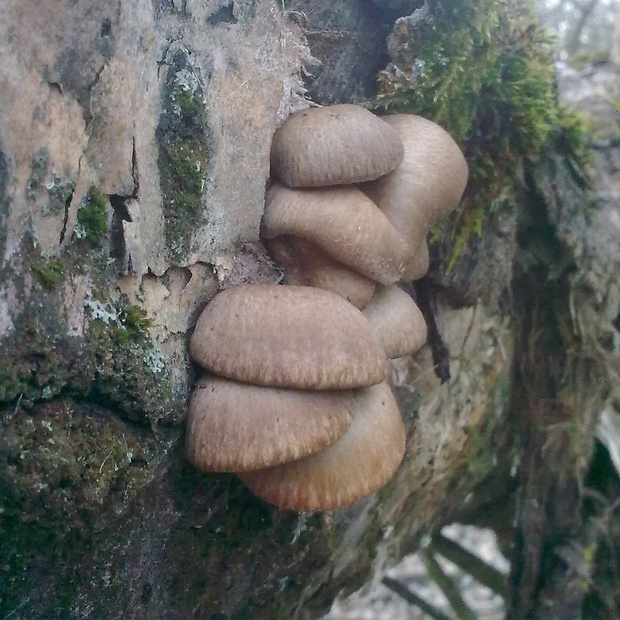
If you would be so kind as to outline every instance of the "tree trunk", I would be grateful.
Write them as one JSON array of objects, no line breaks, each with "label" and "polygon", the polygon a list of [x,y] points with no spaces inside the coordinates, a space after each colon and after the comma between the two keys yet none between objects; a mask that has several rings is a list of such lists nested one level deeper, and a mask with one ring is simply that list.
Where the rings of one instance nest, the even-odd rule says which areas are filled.
[{"label": "tree trunk", "polygon": [[[495,209],[448,279],[429,282],[426,290],[451,380],[441,383],[430,347],[395,363],[395,389],[408,433],[406,458],[390,483],[377,494],[348,508],[323,514],[300,514],[278,510],[253,497],[234,475],[198,473],[184,458],[183,437],[187,398],[198,372],[188,358],[187,341],[200,310],[219,290],[242,283],[277,282],[279,277],[259,239],[272,134],[289,113],[306,105],[306,92],[318,103],[365,100],[375,92],[376,73],[389,62],[385,39],[394,16],[367,2],[244,0],[234,1],[120,0],[116,2],[0,0],[0,256],[0,615],[33,618],[251,618],[317,617],[341,590],[351,591],[415,546],[422,535],[512,488],[519,445],[507,410],[514,406],[515,342],[522,356],[528,322],[513,322],[506,300],[518,246],[518,208],[529,192],[517,190],[511,203]],[[571,166],[563,158],[536,183],[571,176]],[[557,295],[564,302],[569,275],[563,271]],[[551,225],[560,228],[567,222],[550,216]],[[544,447],[536,432],[536,459]]]}]

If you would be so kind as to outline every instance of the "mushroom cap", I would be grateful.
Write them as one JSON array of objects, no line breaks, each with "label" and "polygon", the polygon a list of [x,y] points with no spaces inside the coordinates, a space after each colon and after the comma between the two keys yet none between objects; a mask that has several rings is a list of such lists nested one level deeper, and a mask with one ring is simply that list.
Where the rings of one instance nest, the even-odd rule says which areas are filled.
[{"label": "mushroom cap", "polygon": [[422,347],[427,339],[427,327],[421,311],[411,297],[404,291],[397,286],[378,286],[372,299],[362,312],[378,335],[383,345],[388,358],[393,359],[414,353]]},{"label": "mushroom cap", "polygon": [[344,298],[360,310],[364,308],[373,295],[376,283],[372,280],[335,261],[318,246],[313,242],[290,235],[282,235],[266,242],[268,250],[275,263],[284,270],[284,284],[310,286],[330,291]]},{"label": "mushroom cap", "polygon": [[364,184],[361,188],[379,207],[396,228],[417,248],[426,228],[446,215],[458,205],[467,184],[468,166],[460,148],[448,133],[438,125],[419,116],[407,114],[395,114],[381,117],[384,122],[394,128],[403,142],[405,151],[402,163],[391,173],[375,181]]},{"label": "mushroom cap", "polygon": [[373,202],[359,190],[351,186],[310,189],[291,189],[279,184],[273,184],[267,191],[262,231],[263,237],[268,239],[287,234],[311,240],[337,261],[372,280],[385,284],[393,283],[399,279],[409,258],[410,247],[400,234]]},{"label": "mushroom cap", "polygon": [[383,381],[384,375],[385,354],[376,336],[361,312],[342,298],[330,292],[310,287],[267,285],[243,285],[222,291],[209,303],[198,319],[190,344],[190,354],[197,363],[217,374],[243,382],[267,386],[303,389],[345,389],[370,385]]},{"label": "mushroom cap", "polygon": [[200,379],[195,388],[190,401],[186,437],[186,451],[189,459],[198,469],[210,471],[243,471],[268,467],[301,458],[319,451],[340,438],[349,426],[353,417],[354,398],[351,391],[307,391],[273,388],[241,383],[212,375]]},{"label": "mushroom cap", "polygon": [[271,150],[271,164],[273,172],[288,187],[315,187],[348,184],[375,179],[395,169],[403,157],[403,146],[396,132],[379,118],[363,108],[349,104],[313,108],[293,113],[274,135]]},{"label": "mushroom cap", "polygon": [[419,247],[406,267],[402,275],[401,280],[407,282],[414,281],[422,278],[428,273],[430,265],[430,258],[428,245],[425,237],[423,237]]},{"label": "mushroom cap", "polygon": [[281,508],[302,511],[332,510],[354,502],[377,491],[388,481],[400,464],[405,452],[406,434],[395,399],[387,383],[360,390],[356,398],[356,408],[352,424],[340,439],[323,450],[303,459],[266,469],[243,473],[239,476],[255,495]]}]

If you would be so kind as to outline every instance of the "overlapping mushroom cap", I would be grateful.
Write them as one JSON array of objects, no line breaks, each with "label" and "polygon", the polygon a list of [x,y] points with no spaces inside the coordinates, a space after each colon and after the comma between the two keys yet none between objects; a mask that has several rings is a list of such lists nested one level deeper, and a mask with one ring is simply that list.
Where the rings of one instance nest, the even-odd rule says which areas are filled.
[{"label": "overlapping mushroom cap", "polygon": [[418,116],[409,114],[394,114],[380,118],[397,132],[404,145],[404,157],[402,163],[392,172],[370,183],[363,184],[362,189],[379,207],[396,228],[412,242],[415,252],[426,231],[426,227],[446,215],[458,205],[466,186],[468,175],[467,163],[459,147],[449,134],[437,124]]},{"label": "overlapping mushroom cap", "polygon": [[427,327],[422,313],[412,298],[396,285],[390,286],[379,286],[370,302],[362,312],[378,335],[384,347],[388,358],[393,359],[415,353],[423,346],[427,338]]},{"label": "overlapping mushroom cap", "polygon": [[304,110],[291,115],[274,136],[271,151],[272,170],[281,181],[290,187],[313,187],[349,184],[375,179],[393,170],[403,158],[403,146],[396,132],[379,118],[359,106],[344,104]]},{"label": "overlapping mushroom cap", "polygon": [[370,300],[374,292],[376,283],[372,280],[343,265],[332,258],[313,242],[290,235],[282,235],[266,242],[269,252],[275,263],[284,270],[284,284],[316,287],[330,291],[341,296],[359,309],[363,309]]},{"label": "overlapping mushroom cap", "polygon": [[417,252],[413,253],[411,260],[406,266],[401,278],[401,280],[409,282],[421,279],[428,273],[430,265],[430,259],[429,248],[425,237],[423,237],[418,248]]},{"label": "overlapping mushroom cap", "polygon": [[280,508],[304,511],[332,510],[354,502],[373,493],[386,483],[401,463],[405,451],[406,435],[397,405],[389,386],[385,383],[360,390],[356,400],[357,405],[352,424],[340,439],[323,450],[311,456],[267,469],[241,473],[240,477],[253,493]]},{"label": "overlapping mushroom cap", "polygon": [[351,186],[313,189],[291,189],[276,183],[267,191],[262,230],[263,238],[270,239],[283,235],[292,235],[310,240],[320,247],[335,260],[350,267],[359,273],[371,279],[384,284],[396,282],[402,274],[410,254],[408,243],[372,201],[359,190]]},{"label": "overlapping mushroom cap", "polygon": [[186,450],[188,457],[197,468],[204,470],[238,472],[268,467],[301,458],[321,450],[341,437],[352,421],[355,400],[351,391],[307,391],[272,388],[237,382],[213,375],[202,377],[195,388],[190,402],[186,438]]},{"label": "overlapping mushroom cap", "polygon": [[308,287],[265,285],[242,285],[219,293],[207,306],[198,320],[190,345],[190,354],[197,363],[219,375],[244,382],[276,387],[287,387],[301,389],[346,389],[380,383],[384,379],[385,356],[380,343],[362,313],[341,297],[324,290]]}]

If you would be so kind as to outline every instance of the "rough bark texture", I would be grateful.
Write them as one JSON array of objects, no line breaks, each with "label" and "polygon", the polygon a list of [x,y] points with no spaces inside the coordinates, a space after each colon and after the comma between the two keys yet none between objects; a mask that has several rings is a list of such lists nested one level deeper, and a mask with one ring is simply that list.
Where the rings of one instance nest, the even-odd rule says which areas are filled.
[{"label": "rough bark texture", "polygon": [[[32,618],[244,618],[317,617],[341,589],[350,591],[415,546],[420,537],[468,507],[484,504],[490,493],[479,483],[499,468],[507,481],[517,447],[507,414],[512,395],[515,326],[505,301],[517,251],[518,201],[494,214],[449,277],[428,282],[427,296],[451,378],[442,384],[435,375],[432,347],[396,363],[396,391],[409,434],[407,455],[395,477],[380,493],[347,509],[314,516],[278,511],[254,498],[233,475],[198,474],[183,458],[182,439],[188,392],[197,373],[187,356],[187,340],[200,309],[218,290],[238,283],[275,282],[278,278],[258,238],[272,135],[279,123],[303,102],[303,74],[315,102],[350,100],[371,95],[376,73],[385,63],[385,37],[395,16],[418,3],[392,2],[388,11],[363,0],[279,3],[271,0],[165,0],[116,2],[3,0],[0,24],[0,424],[0,614]],[[537,191],[553,197],[557,188],[544,185],[571,174],[550,155],[520,199]],[[559,200],[548,202],[548,222],[562,239],[572,234]]]},{"label": "rough bark texture", "polygon": [[[529,208],[521,226],[521,257],[515,273],[514,290],[521,319],[515,382],[528,388],[513,395],[513,412],[520,414],[522,433],[520,499],[512,558],[512,593],[509,618],[616,617],[619,611],[616,548],[619,530],[607,521],[617,508],[618,487],[616,474],[601,475],[601,470],[612,469],[608,456],[599,456],[590,467],[594,446],[591,435],[604,405],[619,407],[618,376],[620,353],[620,292],[617,273],[620,268],[620,228],[617,125],[617,113],[612,104],[620,86],[617,68],[605,66],[559,77],[563,98],[583,111],[599,129],[599,138],[593,141],[592,184],[587,188],[583,177],[570,168],[570,160],[557,154],[546,154],[527,178]],[[598,498],[592,506],[592,493]]]}]

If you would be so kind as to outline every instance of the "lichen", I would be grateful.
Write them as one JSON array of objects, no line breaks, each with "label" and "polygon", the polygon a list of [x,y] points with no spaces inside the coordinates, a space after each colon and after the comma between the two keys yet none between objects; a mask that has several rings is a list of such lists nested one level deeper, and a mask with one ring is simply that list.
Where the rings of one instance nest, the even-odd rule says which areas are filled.
[{"label": "lichen", "polygon": [[379,96],[368,105],[374,111],[383,113],[402,112],[419,114],[442,125],[463,148],[470,167],[470,179],[461,210],[454,216],[454,248],[449,266],[451,268],[472,235],[481,232],[484,221],[515,187],[527,162],[537,155],[551,139],[563,140],[580,168],[587,165],[588,153],[582,119],[559,104],[554,87],[554,69],[550,37],[538,25],[534,13],[521,3],[492,0],[467,0],[457,3],[435,0],[429,3],[431,18],[410,32],[405,24],[396,27],[393,37],[398,56],[394,70],[381,72]]},{"label": "lichen", "polygon": [[209,148],[207,142],[206,111],[201,84],[189,65],[185,55],[179,52],[174,58],[165,89],[163,111],[157,131],[159,147],[159,166],[160,170],[167,245],[174,259],[181,259],[191,250],[194,232],[206,223],[206,219],[203,194],[207,180],[207,164],[209,157]]},{"label": "lichen", "polygon": [[48,194],[48,200],[42,209],[43,216],[52,215],[57,215],[63,213],[75,190],[75,182],[70,179],[64,180],[54,173],[51,182],[45,186]]}]

